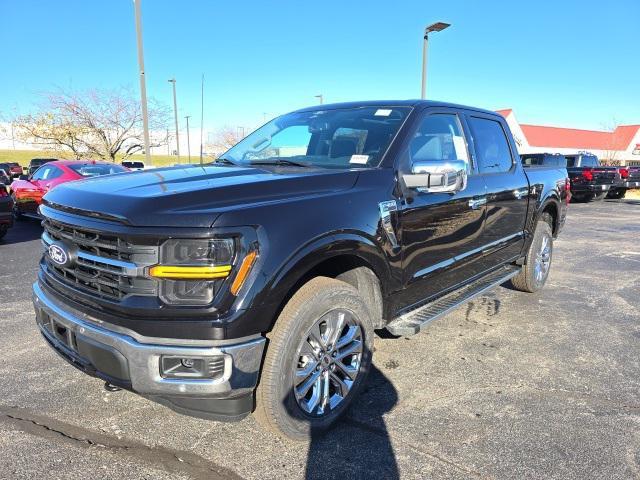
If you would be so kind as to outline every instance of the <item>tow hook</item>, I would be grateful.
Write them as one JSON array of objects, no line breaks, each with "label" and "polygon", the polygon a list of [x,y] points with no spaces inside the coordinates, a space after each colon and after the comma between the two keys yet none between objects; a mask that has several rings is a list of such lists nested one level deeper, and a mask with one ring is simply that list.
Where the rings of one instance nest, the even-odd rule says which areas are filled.
[{"label": "tow hook", "polygon": [[122,390],[121,388],[111,384],[109,382],[105,382],[104,385],[104,389],[109,392],[116,392]]}]

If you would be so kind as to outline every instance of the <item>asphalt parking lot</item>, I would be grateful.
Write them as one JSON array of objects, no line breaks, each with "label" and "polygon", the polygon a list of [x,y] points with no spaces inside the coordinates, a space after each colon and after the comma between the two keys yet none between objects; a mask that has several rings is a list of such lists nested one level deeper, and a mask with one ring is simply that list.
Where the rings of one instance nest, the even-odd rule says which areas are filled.
[{"label": "asphalt parking lot", "polygon": [[0,478],[193,478],[198,479],[265,478],[640,478],[640,201],[625,200],[571,205],[566,228],[556,244],[550,280],[542,292],[532,295],[502,287],[431,325],[425,333],[408,339],[376,338],[375,369],[367,388],[341,426],[307,444],[290,444],[263,431],[251,417],[233,425],[184,417],[128,392],[107,393],[99,380],[85,376],[58,358],[43,342],[33,320],[30,291],[40,253],[38,221],[20,222],[0,244],[1,350],[4,358],[0,365]]}]

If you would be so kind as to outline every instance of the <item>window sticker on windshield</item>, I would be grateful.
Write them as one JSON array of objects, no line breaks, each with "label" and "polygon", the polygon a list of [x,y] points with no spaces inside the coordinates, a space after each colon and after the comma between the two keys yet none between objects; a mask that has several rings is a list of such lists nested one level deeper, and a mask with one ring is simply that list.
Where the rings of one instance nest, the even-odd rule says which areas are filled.
[{"label": "window sticker on windshield", "polygon": [[453,143],[456,155],[456,158],[460,160],[469,161],[465,144],[464,138],[461,136],[453,136]]},{"label": "window sticker on windshield", "polygon": [[392,112],[392,110],[390,109],[379,109],[375,112],[375,116],[385,116],[385,117],[389,116]]},{"label": "window sticker on windshield", "polygon": [[352,155],[350,159],[349,163],[358,164],[365,164],[369,161],[369,156],[367,155]]}]

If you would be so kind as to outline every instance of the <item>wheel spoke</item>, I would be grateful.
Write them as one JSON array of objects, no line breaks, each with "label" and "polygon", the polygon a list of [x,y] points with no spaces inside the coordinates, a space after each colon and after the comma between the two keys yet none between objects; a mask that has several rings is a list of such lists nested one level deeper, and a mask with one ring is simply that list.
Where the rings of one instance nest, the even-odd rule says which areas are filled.
[{"label": "wheel spoke", "polygon": [[333,372],[330,372],[330,377],[335,386],[336,386],[340,396],[344,399],[350,390],[351,385],[346,383],[346,382]]},{"label": "wheel spoke", "polygon": [[341,333],[344,328],[346,321],[346,312],[332,312],[335,314],[330,316],[331,320],[327,320],[327,325],[329,329],[327,336],[328,340],[326,344],[334,346],[338,340]]},{"label": "wheel spoke", "polygon": [[354,381],[357,376],[358,372],[358,368],[351,366],[345,365],[344,363],[340,362],[335,362],[336,368],[340,369],[351,381]]},{"label": "wheel spoke", "polygon": [[297,369],[295,373],[294,384],[296,387],[301,383],[307,379],[315,370],[318,364],[318,362],[314,360],[309,362],[302,368]]},{"label": "wheel spoke", "polygon": [[322,371],[317,371],[311,375],[295,389],[296,396],[299,398],[305,397],[309,390],[309,389],[317,383],[321,376]]},{"label": "wheel spoke", "polygon": [[317,361],[319,360],[318,350],[319,352],[319,350],[309,343],[309,339],[307,339],[303,344],[300,351],[300,356],[305,356],[310,357]]},{"label": "wheel spoke", "polygon": [[347,345],[351,342],[359,335],[360,331],[360,327],[357,325],[350,325],[346,333],[341,337],[337,340],[335,348],[340,349]]},{"label": "wheel spoke", "polygon": [[320,324],[318,321],[312,328],[309,333],[309,340],[311,340],[312,346],[318,349],[322,349],[322,348],[326,347],[326,343],[324,339],[320,330]]},{"label": "wheel spoke", "polygon": [[336,358],[336,362],[340,361],[346,357],[357,353],[361,353],[362,349],[362,343],[358,340],[353,341],[347,346],[343,349],[340,350]]}]

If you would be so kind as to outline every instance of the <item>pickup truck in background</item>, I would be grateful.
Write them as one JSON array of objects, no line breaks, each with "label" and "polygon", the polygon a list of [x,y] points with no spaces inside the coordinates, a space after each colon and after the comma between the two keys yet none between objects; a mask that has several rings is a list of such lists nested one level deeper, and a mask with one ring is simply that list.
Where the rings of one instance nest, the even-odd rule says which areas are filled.
[{"label": "pickup truck in background", "polygon": [[571,197],[573,201],[580,202],[595,200],[602,200],[608,193],[620,180],[620,176],[616,167],[609,167],[601,166],[597,157],[593,154],[580,152],[576,154],[564,155],[567,162],[567,170],[571,184]]},{"label": "pickup truck in background", "polygon": [[611,187],[606,197],[606,198],[619,199],[623,198],[628,190],[640,188],[640,166],[620,166],[616,168],[618,175],[618,180],[615,185]]},{"label": "pickup truck in background", "polygon": [[503,117],[491,111],[439,102],[411,101],[362,102],[315,106],[277,117],[239,142],[213,164],[135,172],[63,184],[46,194],[42,206],[44,251],[33,293],[36,321],[45,340],[71,365],[106,382],[108,389],[124,388],[185,414],[217,420],[239,420],[253,411],[260,422],[276,433],[292,439],[307,439],[311,433],[328,428],[345,412],[363,386],[371,366],[375,329],[385,329],[395,336],[411,336],[463,303],[509,280],[518,291],[536,292],[544,286],[551,266],[554,240],[564,225],[569,195],[564,167],[523,169],[514,140]]},{"label": "pickup truck in background", "polygon": [[520,156],[523,167],[534,166],[542,166],[562,168],[566,169],[567,165],[567,160],[562,154],[542,153],[536,153],[532,154],[523,154]]}]

